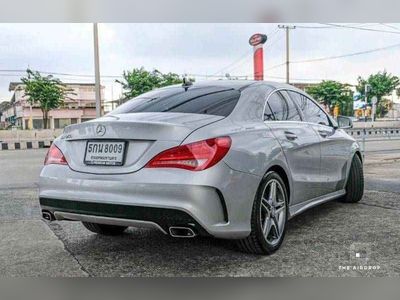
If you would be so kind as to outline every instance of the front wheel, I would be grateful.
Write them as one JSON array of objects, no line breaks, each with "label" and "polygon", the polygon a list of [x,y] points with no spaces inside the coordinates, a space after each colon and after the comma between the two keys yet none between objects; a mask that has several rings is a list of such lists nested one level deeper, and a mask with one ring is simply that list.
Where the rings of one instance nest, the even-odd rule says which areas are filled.
[{"label": "front wheel", "polygon": [[82,222],[85,228],[92,232],[103,235],[106,235],[113,236],[122,234],[127,228],[128,227],[122,226],[110,225],[93,223],[87,222]]},{"label": "front wheel", "polygon": [[361,160],[357,154],[354,155],[350,169],[349,175],[346,186],[346,194],[339,200],[347,203],[355,203],[361,200],[364,190],[364,183],[363,166]]},{"label": "front wheel", "polygon": [[254,201],[251,218],[251,232],[248,237],[237,242],[240,249],[245,252],[255,254],[271,254],[277,250],[281,245],[285,235],[288,216],[288,204],[287,187],[277,172],[267,172],[260,185]]}]

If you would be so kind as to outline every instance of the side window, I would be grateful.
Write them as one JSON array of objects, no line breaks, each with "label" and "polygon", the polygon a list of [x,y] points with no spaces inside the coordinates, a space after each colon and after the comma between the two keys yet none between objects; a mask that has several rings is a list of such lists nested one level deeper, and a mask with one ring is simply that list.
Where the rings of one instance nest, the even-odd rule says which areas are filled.
[{"label": "side window", "polygon": [[308,122],[320,124],[328,126],[330,126],[330,123],[328,118],[324,111],[317,105],[314,102],[307,98],[307,108],[305,117]]},{"label": "side window", "polygon": [[264,121],[271,121],[275,120],[274,116],[271,111],[270,107],[267,102],[265,107],[264,114]]},{"label": "side window", "polygon": [[[268,101],[267,105],[275,118],[269,120],[284,121],[300,121],[301,119],[300,115],[296,107],[293,102],[289,99],[285,99],[280,92],[276,92],[271,95]],[[268,114],[267,108],[264,114]],[[267,120],[266,116],[264,115],[264,120]]]},{"label": "side window", "polygon": [[270,109],[273,114],[274,118],[274,120],[279,121],[286,120],[287,113],[288,107],[287,109],[287,104],[286,102],[280,94],[275,92],[269,98],[267,105]]},{"label": "side window", "polygon": [[295,102],[302,112],[304,116],[306,115],[307,103],[307,98],[303,96],[303,95],[296,92],[288,91],[289,94],[292,100]]},{"label": "side window", "polygon": [[296,106],[287,94],[286,92],[282,92],[285,94],[288,105],[288,115],[287,120],[292,121],[301,121],[301,117],[299,112]]},{"label": "side window", "polygon": [[305,120],[306,121],[312,123],[320,124],[324,125],[329,126],[330,124],[329,120],[325,112],[316,104],[310,99],[299,93],[289,91],[290,96],[292,100],[296,103],[301,110],[304,116]]}]

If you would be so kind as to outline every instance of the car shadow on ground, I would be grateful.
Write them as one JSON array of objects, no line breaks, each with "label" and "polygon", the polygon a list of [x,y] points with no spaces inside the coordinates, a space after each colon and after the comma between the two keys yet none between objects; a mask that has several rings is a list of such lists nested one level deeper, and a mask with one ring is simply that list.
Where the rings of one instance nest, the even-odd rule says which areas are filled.
[{"label": "car shadow on ground", "polygon": [[186,238],[174,238],[165,235],[155,230],[130,228],[123,235],[115,237],[100,236],[87,231],[79,222],[55,222],[50,224],[51,229],[64,243],[67,250],[76,258],[89,274],[96,276],[233,276],[238,275],[243,276],[243,269],[250,271],[244,274],[249,276],[257,274],[257,268],[249,267],[255,265],[258,261],[285,262],[285,256],[294,249],[286,241],[294,238],[296,240],[310,230],[318,230],[321,220],[329,218],[329,214],[338,209],[342,204],[335,202],[330,202],[309,210],[289,221],[285,241],[279,251],[272,256],[252,255],[241,252],[236,248],[235,242],[206,237]]}]

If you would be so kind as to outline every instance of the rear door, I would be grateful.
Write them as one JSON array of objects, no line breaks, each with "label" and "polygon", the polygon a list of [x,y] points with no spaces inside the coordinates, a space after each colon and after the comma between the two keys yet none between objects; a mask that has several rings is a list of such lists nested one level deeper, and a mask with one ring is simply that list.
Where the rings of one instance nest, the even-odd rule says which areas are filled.
[{"label": "rear door", "polygon": [[299,105],[303,113],[306,122],[318,135],[321,147],[321,171],[320,169],[321,187],[324,195],[334,192],[343,188],[346,175],[349,148],[351,144],[342,131],[335,129],[325,111],[311,99],[302,94],[291,92],[292,97]]},{"label": "rear door", "polygon": [[320,195],[320,180],[319,176],[320,170],[320,159],[321,151],[319,143],[319,139],[315,131],[302,121],[301,115],[292,100],[290,99],[285,91],[276,91],[268,99],[264,115],[266,125],[271,128],[274,135],[278,140],[283,150],[290,169],[293,185],[292,189],[293,191],[292,204],[299,203],[316,197]]}]

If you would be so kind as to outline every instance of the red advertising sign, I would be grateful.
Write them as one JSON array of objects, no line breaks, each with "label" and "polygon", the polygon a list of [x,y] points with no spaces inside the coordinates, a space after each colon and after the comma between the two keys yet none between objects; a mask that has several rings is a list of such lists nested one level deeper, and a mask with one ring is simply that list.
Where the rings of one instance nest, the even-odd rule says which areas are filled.
[{"label": "red advertising sign", "polygon": [[268,35],[257,33],[251,36],[249,40],[249,44],[252,46],[256,46],[262,44],[264,44],[267,40],[267,36]]}]

